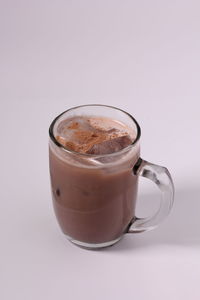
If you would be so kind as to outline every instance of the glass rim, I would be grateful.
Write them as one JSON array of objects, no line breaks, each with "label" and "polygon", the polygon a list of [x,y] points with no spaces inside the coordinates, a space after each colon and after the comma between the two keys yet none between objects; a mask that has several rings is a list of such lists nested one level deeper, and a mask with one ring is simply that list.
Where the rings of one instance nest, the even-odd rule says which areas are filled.
[{"label": "glass rim", "polygon": [[[139,141],[141,134],[141,130],[139,125],[135,118],[132,115],[125,111],[119,108],[113,106],[101,104],[84,104],[86,105],[81,105],[69,108],[61,113],[56,117],[54,119],[51,123],[49,129],[49,136],[52,142],[57,146],[66,152],[71,154],[84,156],[85,157],[95,158],[112,156],[121,154],[122,153],[133,147]],[[56,121],[63,115],[68,112],[79,108],[86,107],[95,107],[93,106],[98,106],[105,107],[120,111],[121,112],[125,114],[133,121],[136,126],[137,130],[137,134],[136,137],[131,144],[124,148],[118,151],[113,153],[103,154],[99,154],[97,155],[93,154],[81,153],[67,148],[60,143],[59,143],[55,137],[53,132]]]}]

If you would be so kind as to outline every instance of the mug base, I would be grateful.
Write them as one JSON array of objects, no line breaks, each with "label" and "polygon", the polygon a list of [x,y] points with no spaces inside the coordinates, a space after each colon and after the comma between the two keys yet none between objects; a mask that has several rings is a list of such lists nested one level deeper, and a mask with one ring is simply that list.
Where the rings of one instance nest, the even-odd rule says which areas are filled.
[{"label": "mug base", "polygon": [[88,250],[99,250],[104,248],[109,247],[115,244],[121,240],[122,236],[114,240],[108,242],[92,244],[93,243],[87,243],[80,241],[74,239],[66,235],[65,235],[69,241],[75,245]]}]

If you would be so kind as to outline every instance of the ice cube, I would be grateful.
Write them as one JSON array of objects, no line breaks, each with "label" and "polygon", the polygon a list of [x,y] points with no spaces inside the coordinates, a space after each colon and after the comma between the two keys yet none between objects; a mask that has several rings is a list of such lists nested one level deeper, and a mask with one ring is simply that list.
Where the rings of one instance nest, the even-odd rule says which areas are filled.
[{"label": "ice cube", "polygon": [[81,130],[86,131],[91,130],[93,129],[90,124],[88,119],[84,117],[76,116],[74,117],[73,117],[68,125],[68,129]]},{"label": "ice cube", "polygon": [[115,138],[110,140],[104,141],[100,143],[94,144],[87,152],[87,154],[103,155],[106,154],[114,153],[119,151],[131,144],[132,141],[128,135],[124,136],[123,136]]},{"label": "ice cube", "polygon": [[76,133],[78,133],[80,135],[79,133],[81,132],[90,131],[93,129],[87,119],[82,117],[73,117],[73,118],[65,120],[59,124],[58,128],[57,129],[57,135],[65,139],[66,141],[75,142],[77,139]]}]

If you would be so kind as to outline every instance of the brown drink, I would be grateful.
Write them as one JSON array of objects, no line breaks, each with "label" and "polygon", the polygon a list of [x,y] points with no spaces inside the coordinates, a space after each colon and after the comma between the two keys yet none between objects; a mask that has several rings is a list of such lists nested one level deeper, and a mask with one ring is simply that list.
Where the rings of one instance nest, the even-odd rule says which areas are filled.
[{"label": "brown drink", "polygon": [[85,244],[104,244],[119,239],[126,230],[134,216],[137,193],[138,177],[134,175],[132,169],[139,157],[139,144],[134,147],[130,146],[136,138],[136,133],[133,128],[117,120],[109,118],[90,115],[77,115],[64,118],[58,122],[54,133],[56,144],[50,141],[50,169],[54,209],[59,223],[62,230],[71,240],[81,242]]}]

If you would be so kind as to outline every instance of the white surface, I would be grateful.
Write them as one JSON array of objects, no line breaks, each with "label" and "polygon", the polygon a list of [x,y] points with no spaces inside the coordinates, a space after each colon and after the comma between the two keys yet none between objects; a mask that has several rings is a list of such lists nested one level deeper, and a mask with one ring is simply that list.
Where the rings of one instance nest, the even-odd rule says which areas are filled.
[{"label": "white surface", "polygon": [[[200,190],[199,186],[200,146],[199,138],[200,120],[200,88],[199,84],[200,72],[200,20],[199,16],[200,1],[190,1],[91,1],[10,1],[0,0],[0,52],[1,160],[0,259],[0,295],[2,300],[79,299],[142,299],[155,300],[200,299]],[[52,208],[48,170],[48,127],[51,121],[56,115],[69,107],[87,103],[98,103],[114,105],[126,110],[135,116],[142,128],[142,157],[150,161],[167,166],[171,172],[176,186],[176,195],[174,208],[170,216],[157,230],[147,233],[135,235],[128,235],[118,244],[106,250],[98,252],[86,251],[72,245],[64,239],[56,222]],[[140,210],[146,213],[150,212],[155,203],[149,202],[158,195],[152,184],[143,181],[139,199]]]}]

